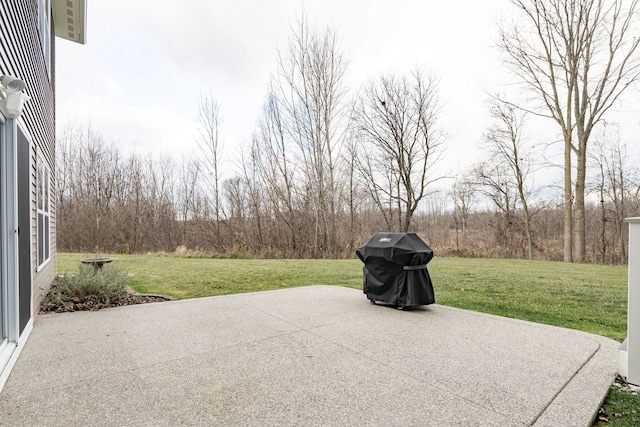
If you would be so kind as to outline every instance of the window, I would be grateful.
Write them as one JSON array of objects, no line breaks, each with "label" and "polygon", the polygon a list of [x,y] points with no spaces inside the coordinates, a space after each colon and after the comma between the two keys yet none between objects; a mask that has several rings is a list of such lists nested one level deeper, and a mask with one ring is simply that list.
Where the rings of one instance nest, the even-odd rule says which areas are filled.
[{"label": "window", "polygon": [[51,0],[38,0],[38,15],[40,38],[47,71],[50,76],[51,70]]},{"label": "window", "polygon": [[49,260],[50,256],[50,170],[41,155],[38,155],[37,170],[37,236],[38,266],[40,267]]}]

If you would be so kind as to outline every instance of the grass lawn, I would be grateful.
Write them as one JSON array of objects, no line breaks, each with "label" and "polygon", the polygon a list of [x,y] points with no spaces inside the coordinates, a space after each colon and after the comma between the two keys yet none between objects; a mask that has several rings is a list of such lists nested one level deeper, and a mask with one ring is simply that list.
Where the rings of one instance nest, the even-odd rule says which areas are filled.
[{"label": "grass lawn", "polygon": [[[437,303],[462,308],[586,331],[622,341],[626,335],[627,283],[627,268],[622,266],[606,266],[538,261],[491,259],[436,258],[429,265]],[[114,260],[114,265],[133,275],[129,285],[138,292],[168,295],[179,299],[258,291],[319,284],[326,284],[362,288],[362,263],[358,260],[310,260],[198,259],[148,255],[110,255]],[[89,255],[59,253],[57,269],[60,274],[76,272],[80,260]]]},{"label": "grass lawn", "polygon": [[[493,259],[435,258],[429,265],[437,303],[467,309],[590,332],[621,341],[626,337],[627,307],[627,266],[608,266],[540,261]],[[138,292],[166,295],[181,299],[323,284],[362,288],[362,263],[358,260],[267,260],[245,259],[203,259],[150,255],[108,255],[114,259],[114,265],[132,275],[129,285]],[[640,426],[640,396],[624,394],[612,388],[606,402],[605,409],[609,414],[622,413],[623,417],[615,417],[607,426]],[[57,253],[57,269],[59,274],[75,273],[81,259],[97,255]]]}]

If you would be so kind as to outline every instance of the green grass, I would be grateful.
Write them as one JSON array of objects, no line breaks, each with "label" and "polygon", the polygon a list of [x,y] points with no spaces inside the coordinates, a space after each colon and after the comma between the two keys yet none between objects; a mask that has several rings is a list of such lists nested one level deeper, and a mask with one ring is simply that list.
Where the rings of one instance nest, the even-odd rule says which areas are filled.
[{"label": "green grass", "polygon": [[[428,266],[434,285],[436,301],[440,304],[592,332],[621,341],[626,335],[627,281],[627,267],[519,260],[446,258],[435,258]],[[357,260],[313,260],[201,259],[146,255],[110,255],[121,269],[133,275],[129,285],[138,292],[168,295],[179,299],[258,291],[319,284],[337,285],[358,288],[362,288],[362,263]],[[76,271],[79,261],[89,255],[58,253],[58,270],[60,274]]]},{"label": "green grass", "polygon": [[636,427],[640,426],[640,395],[622,391],[616,387],[611,387],[608,395],[603,406],[603,410],[609,415],[609,422],[598,422],[594,424],[597,427],[613,426],[616,427]]},{"label": "green grass", "polygon": [[[623,266],[608,266],[520,260],[445,258],[436,257],[429,265],[437,303],[477,311],[590,332],[621,341],[626,337],[627,307],[627,268]],[[280,260],[182,258],[171,256],[139,255],[110,255],[121,270],[133,275],[128,284],[137,292],[167,295],[180,299],[324,284],[362,288],[362,263],[357,260]],[[605,402],[605,411],[610,414],[623,414],[618,417],[612,416],[608,426],[619,427],[638,425],[638,409],[640,405],[640,396],[621,392],[612,386]],[[76,271],[80,260],[94,255],[57,253],[59,274]]]},{"label": "green grass", "polygon": [[[114,259],[114,264],[133,276],[128,285],[138,292],[167,295],[180,299],[269,290],[319,284],[335,284],[354,287],[362,286],[362,268],[353,260],[275,260],[182,258],[171,256],[133,255],[107,255]],[[89,257],[89,255],[58,253],[58,274],[63,274],[67,271],[75,271],[80,260]]]},{"label": "green grass", "polygon": [[627,268],[622,266],[608,266],[537,261],[492,259],[443,259],[434,260],[431,270],[437,300],[441,304],[590,332],[621,341],[626,337],[627,283]]}]

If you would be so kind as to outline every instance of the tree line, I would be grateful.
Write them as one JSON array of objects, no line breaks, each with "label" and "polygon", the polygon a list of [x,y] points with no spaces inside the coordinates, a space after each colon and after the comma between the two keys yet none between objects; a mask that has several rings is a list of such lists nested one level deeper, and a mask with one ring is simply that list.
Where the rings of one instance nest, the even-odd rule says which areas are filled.
[{"label": "tree line", "polygon": [[[380,209],[357,168],[347,169],[337,179],[340,190],[336,205],[335,238],[333,249],[320,247],[316,253],[316,212],[311,196],[295,183],[287,186],[287,174],[276,179],[273,171],[247,162],[243,174],[225,179],[220,184],[219,213],[216,208],[202,161],[193,157],[176,158],[163,155],[123,154],[118,146],[105,140],[98,131],[88,128],[68,128],[57,143],[57,246],[59,251],[129,253],[192,251],[211,256],[229,254],[264,257],[352,257],[355,249],[377,231],[401,231],[400,209]],[[553,189],[531,187],[532,158],[519,151],[523,156],[517,167],[506,161],[496,161],[495,153],[457,176],[448,189],[442,187],[427,194],[412,215],[409,231],[417,231],[438,254],[474,257],[509,257],[563,260],[563,213],[561,196]],[[601,263],[626,263],[627,231],[624,219],[640,211],[640,174],[637,167],[638,161],[627,154],[625,146],[615,140],[599,143],[590,161],[594,173],[588,181],[587,226],[587,260]],[[391,216],[399,221],[389,224]]]},{"label": "tree line", "polygon": [[[480,139],[487,156],[457,175],[437,167],[447,145],[446,131],[438,125],[440,106],[438,79],[418,68],[402,73],[380,75],[355,93],[344,83],[347,67],[336,32],[329,28],[311,27],[303,17],[293,26],[287,47],[277,52],[277,69],[268,88],[262,114],[251,139],[233,161],[239,166],[231,177],[223,161],[225,149],[221,136],[221,114],[214,93],[204,93],[199,100],[198,151],[179,160],[164,156],[125,155],[94,129],[69,127],[57,143],[57,246],[61,251],[131,252],[188,250],[256,256],[301,257],[351,257],[355,248],[377,231],[417,231],[440,253],[480,256],[519,257],[617,263],[626,261],[626,235],[624,219],[639,208],[639,175],[612,126],[604,126],[605,114],[627,88],[640,78],[640,60],[635,53],[640,37],[632,38],[638,2],[579,0],[513,0],[524,20],[501,28],[499,44],[507,64],[527,95],[521,99],[509,99],[498,92],[489,94],[487,107],[493,119]],[[555,166],[541,156],[526,138],[526,126],[531,117],[548,117],[562,136],[564,182],[554,188],[535,185],[541,169]]]}]

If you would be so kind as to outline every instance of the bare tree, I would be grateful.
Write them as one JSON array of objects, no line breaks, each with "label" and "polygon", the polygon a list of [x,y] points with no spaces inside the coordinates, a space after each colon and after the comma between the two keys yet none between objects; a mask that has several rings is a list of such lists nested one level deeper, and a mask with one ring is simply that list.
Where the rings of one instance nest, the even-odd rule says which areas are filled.
[{"label": "bare tree", "polygon": [[599,227],[595,251],[597,251],[597,255],[594,260],[603,264],[606,262],[607,249],[608,247],[607,240],[607,226],[608,218],[605,199],[606,189],[606,181],[605,162],[602,156],[593,156],[598,169],[598,179],[594,186],[596,188],[599,199]]},{"label": "bare tree", "polygon": [[466,231],[470,214],[471,214],[471,208],[475,199],[475,194],[477,191],[476,187],[471,175],[466,175],[468,176],[456,178],[451,194],[454,201],[454,207],[456,216],[457,216],[462,227],[462,232]]},{"label": "bare tree", "polygon": [[203,177],[204,182],[211,195],[215,225],[216,241],[221,242],[221,236],[220,229],[222,218],[221,185],[222,149],[223,148],[220,134],[221,122],[218,104],[213,94],[210,92],[205,95],[201,95],[199,106],[199,124],[198,128],[199,136],[197,141],[200,148]]},{"label": "bare tree", "polygon": [[336,178],[339,154],[345,129],[342,119],[345,90],[343,81],[346,64],[341,53],[338,38],[335,32],[329,29],[319,30],[310,27],[304,18],[300,18],[294,28],[286,53],[279,52],[277,77],[274,81],[273,87],[278,101],[282,127],[286,135],[297,145],[301,164],[305,167],[306,191],[313,204],[314,218],[314,257],[320,256],[321,250],[331,253],[335,248],[336,235],[337,191]]},{"label": "bare tree", "polygon": [[506,164],[500,161],[496,162],[492,160],[482,162],[476,165],[474,169],[474,178],[476,182],[478,193],[484,196],[492,202],[493,206],[497,209],[494,220],[490,224],[495,230],[496,239],[500,246],[504,248],[503,256],[510,257],[514,255],[512,247],[515,233],[516,233],[516,212],[518,200],[518,194],[516,186],[512,179],[511,172]]},{"label": "bare tree", "polygon": [[[499,44],[507,62],[526,88],[530,90],[536,103],[530,108],[537,113],[551,118],[559,125],[564,143],[564,260],[568,262],[585,260],[585,209],[584,204],[588,141],[594,128],[626,89],[640,77],[640,58],[636,53],[640,38],[632,33],[637,30],[638,0],[511,0],[522,13],[525,22],[517,22],[510,28],[501,28]],[[572,186],[572,154],[576,156],[575,200]],[[572,208],[575,203],[575,219]]]},{"label": "bare tree", "polygon": [[283,225],[282,235],[287,243],[283,246],[297,254],[300,248],[300,237],[298,232],[299,214],[303,210],[298,201],[299,190],[296,184],[300,179],[300,167],[294,160],[294,145],[288,140],[283,117],[277,96],[271,93],[268,97],[263,109],[263,115],[258,130],[254,136],[251,151],[251,159],[252,167],[258,170],[262,184],[264,185],[266,198],[270,203],[273,213],[277,216],[279,223]]},{"label": "bare tree", "polygon": [[453,187],[450,193],[450,195],[454,203],[454,215],[453,215],[456,234],[455,237],[455,241],[456,251],[459,251],[459,231],[461,226],[463,235],[463,237],[467,229],[469,217],[471,213],[471,207],[474,201],[475,195],[477,191],[476,186],[470,174],[464,177],[456,177]]},{"label": "bare tree", "polygon": [[180,226],[180,245],[187,246],[188,221],[199,220],[198,198],[199,184],[201,171],[200,170],[200,163],[194,159],[188,158],[183,158],[178,173],[177,185],[175,198],[177,202],[176,209],[179,214],[178,218]]},{"label": "bare tree", "polygon": [[[596,152],[591,156],[598,169],[597,180],[595,187],[598,193],[600,204],[600,217],[599,252],[601,256],[600,262],[605,262],[605,255],[609,246],[611,262],[615,263],[617,253],[620,261],[625,262],[627,258],[627,233],[625,217],[630,214],[629,202],[633,197],[633,188],[637,186],[638,172],[637,168],[633,168],[629,163],[626,145],[621,143],[618,134],[613,138],[608,138],[604,135],[606,139],[595,141]],[[613,229],[607,234],[607,224]]]},{"label": "bare tree", "polygon": [[510,180],[514,183],[522,209],[523,224],[527,245],[527,259],[533,259],[533,243],[531,225],[531,214],[528,201],[530,191],[527,182],[530,170],[531,160],[525,149],[522,135],[525,121],[524,115],[520,114],[515,106],[495,96],[490,99],[489,108],[495,123],[489,127],[484,136],[484,142],[493,161],[502,162],[506,165]]},{"label": "bare tree", "polygon": [[[419,71],[414,71],[410,77],[385,76],[367,85],[355,106],[353,121],[361,139],[362,149],[362,159],[358,161],[360,171],[367,183],[371,197],[385,217],[389,228],[407,232],[411,224],[411,219],[419,204],[425,196],[430,185],[443,177],[434,172],[434,166],[441,155],[444,139],[436,125],[439,106],[437,81],[433,78],[422,75]],[[392,224],[394,212],[397,212],[397,225]]]},{"label": "bare tree", "polygon": [[343,176],[345,181],[346,192],[346,201],[348,217],[349,218],[345,233],[348,237],[348,246],[350,250],[354,250],[357,245],[364,237],[357,232],[361,229],[357,214],[362,210],[363,200],[362,196],[363,192],[363,184],[358,178],[358,174],[357,165],[360,154],[356,136],[352,134],[348,140],[345,159]]},{"label": "bare tree", "polygon": [[243,177],[238,176],[225,180],[222,187],[228,209],[227,223],[231,231],[230,241],[235,248],[246,250],[251,244],[249,236],[248,218],[249,204],[248,198],[249,194],[246,181]]},{"label": "bare tree", "polygon": [[250,147],[248,157],[243,148],[241,155],[242,162],[241,167],[247,193],[248,215],[253,221],[256,237],[250,239],[254,248],[258,250],[263,248],[264,244],[263,219],[264,209],[264,204],[263,200],[266,198],[262,194],[265,189],[262,183],[261,169],[262,167],[262,158],[259,145],[256,140],[256,135]]}]

